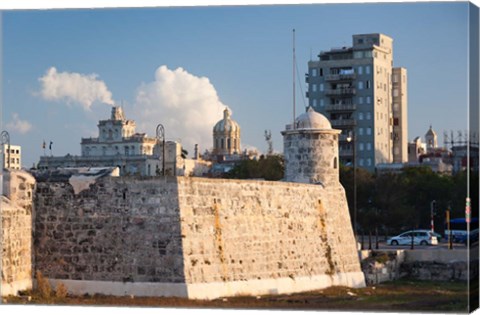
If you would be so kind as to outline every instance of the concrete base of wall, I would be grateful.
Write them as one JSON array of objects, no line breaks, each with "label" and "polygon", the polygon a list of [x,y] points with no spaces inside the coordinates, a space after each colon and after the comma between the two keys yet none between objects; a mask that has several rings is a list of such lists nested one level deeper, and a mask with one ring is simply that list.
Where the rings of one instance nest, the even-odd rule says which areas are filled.
[{"label": "concrete base of wall", "polygon": [[332,286],[345,286],[358,288],[359,287],[365,287],[365,280],[363,272],[358,272],[354,273],[344,273],[331,276],[325,275],[321,275],[309,277],[283,278],[274,279],[252,280],[228,282],[202,283],[192,284],[188,285],[188,294],[190,299],[214,299],[219,297],[232,296],[241,296],[287,294],[321,289]]},{"label": "concrete base of wall", "polygon": [[32,289],[32,280],[28,279],[24,280],[15,281],[11,283],[2,282],[0,286],[0,296],[18,295],[17,294],[19,291],[30,290]]},{"label": "concrete base of wall", "polygon": [[54,288],[61,281],[67,288],[69,293],[80,295],[85,294],[101,294],[119,296],[148,296],[181,297],[192,299],[198,299],[207,300],[229,296],[283,294],[295,293],[321,289],[335,285],[352,287],[356,288],[361,287],[365,287],[365,280],[363,272],[356,272],[352,273],[342,273],[331,276],[326,275],[322,275],[310,277],[288,278],[226,282],[186,284],[164,283],[131,283],[100,281],[66,280],[49,279]]},{"label": "concrete base of wall", "polygon": [[71,294],[80,295],[87,294],[98,294],[118,296],[127,296],[131,295],[136,296],[143,296],[184,297],[188,297],[187,292],[187,285],[183,283],[154,283],[144,282],[140,283],[126,282],[98,281],[77,280],[48,279],[54,289],[59,283],[63,283]]}]

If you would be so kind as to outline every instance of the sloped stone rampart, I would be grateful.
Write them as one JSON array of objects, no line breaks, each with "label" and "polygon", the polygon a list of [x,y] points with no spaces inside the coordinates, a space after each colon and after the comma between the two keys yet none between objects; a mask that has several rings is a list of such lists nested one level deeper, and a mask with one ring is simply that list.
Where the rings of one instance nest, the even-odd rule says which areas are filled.
[{"label": "sloped stone rampart", "polygon": [[35,228],[36,269],[54,282],[63,281],[72,292],[89,293],[179,296],[207,299],[223,296],[298,292],[334,285],[365,286],[356,250],[343,188],[339,185],[326,187],[315,185],[278,182],[227,180],[197,178],[101,178],[87,189],[75,194],[68,182],[39,182],[35,200],[36,211]]}]

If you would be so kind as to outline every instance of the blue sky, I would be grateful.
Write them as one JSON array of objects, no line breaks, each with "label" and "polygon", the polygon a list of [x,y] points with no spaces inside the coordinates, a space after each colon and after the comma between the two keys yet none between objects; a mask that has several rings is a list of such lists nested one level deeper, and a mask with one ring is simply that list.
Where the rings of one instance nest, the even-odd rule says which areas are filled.
[{"label": "blue sky", "polygon": [[[192,142],[200,142],[202,151],[211,147],[210,135],[214,122],[222,117],[221,109],[225,105],[232,109],[233,117],[242,126],[242,143],[266,152],[267,146],[263,136],[265,130],[271,130],[275,150],[281,152],[283,148],[280,132],[292,119],[292,29],[296,28],[296,48],[298,68],[302,80],[311,55],[315,59],[320,50],[351,45],[351,35],[365,33],[384,33],[394,39],[394,66],[406,67],[409,75],[408,98],[409,140],[424,135],[431,123],[440,136],[440,144],[444,130],[465,130],[467,119],[467,54],[468,4],[464,2],[446,3],[337,4],[223,7],[54,10],[2,11],[2,83],[3,129],[9,130],[12,143],[22,145],[24,166],[30,167],[43,154],[42,141],[53,142],[53,155],[80,154],[80,137],[96,136],[98,120],[109,118],[111,106],[101,103],[100,90],[107,90],[114,102],[123,104],[127,116],[137,121],[137,131],[153,136],[158,122],[166,125],[167,138],[182,141],[189,152],[193,152]],[[71,91],[72,86],[63,86],[65,94],[51,94],[39,79],[47,77],[47,71],[53,67],[68,79],[88,78],[89,83],[80,91]],[[302,94],[297,80],[297,113],[303,110]],[[79,93],[90,93],[90,98],[80,97]],[[303,79],[301,85],[305,93],[306,87]]]}]

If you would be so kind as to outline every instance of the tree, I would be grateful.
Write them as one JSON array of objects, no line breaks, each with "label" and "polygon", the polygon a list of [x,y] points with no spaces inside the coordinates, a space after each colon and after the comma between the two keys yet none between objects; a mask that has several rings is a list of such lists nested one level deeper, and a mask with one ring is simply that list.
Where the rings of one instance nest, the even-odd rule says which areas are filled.
[{"label": "tree", "polygon": [[245,179],[262,178],[266,180],[276,181],[283,179],[284,175],[284,161],[283,156],[279,155],[270,155],[266,156],[266,157],[262,155],[259,160],[244,160],[239,163],[225,175],[226,178],[239,179]]}]

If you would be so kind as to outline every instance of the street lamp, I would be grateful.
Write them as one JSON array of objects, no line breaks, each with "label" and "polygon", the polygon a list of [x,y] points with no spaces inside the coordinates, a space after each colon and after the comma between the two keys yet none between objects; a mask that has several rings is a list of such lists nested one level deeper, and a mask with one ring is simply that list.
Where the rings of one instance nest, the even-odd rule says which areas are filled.
[{"label": "street lamp", "polygon": [[[352,163],[353,165],[353,201],[354,227],[354,231],[355,239],[357,236],[357,197],[356,176],[356,152],[355,148],[356,144],[355,134],[353,130],[350,130],[347,137],[347,142],[352,143],[353,155]],[[362,249],[363,247],[363,241],[362,243]]]},{"label": "street lamp", "polygon": [[165,176],[165,130],[162,124],[158,124],[156,130],[156,137],[158,142],[162,141],[162,155],[163,153],[162,160],[162,175]]}]

